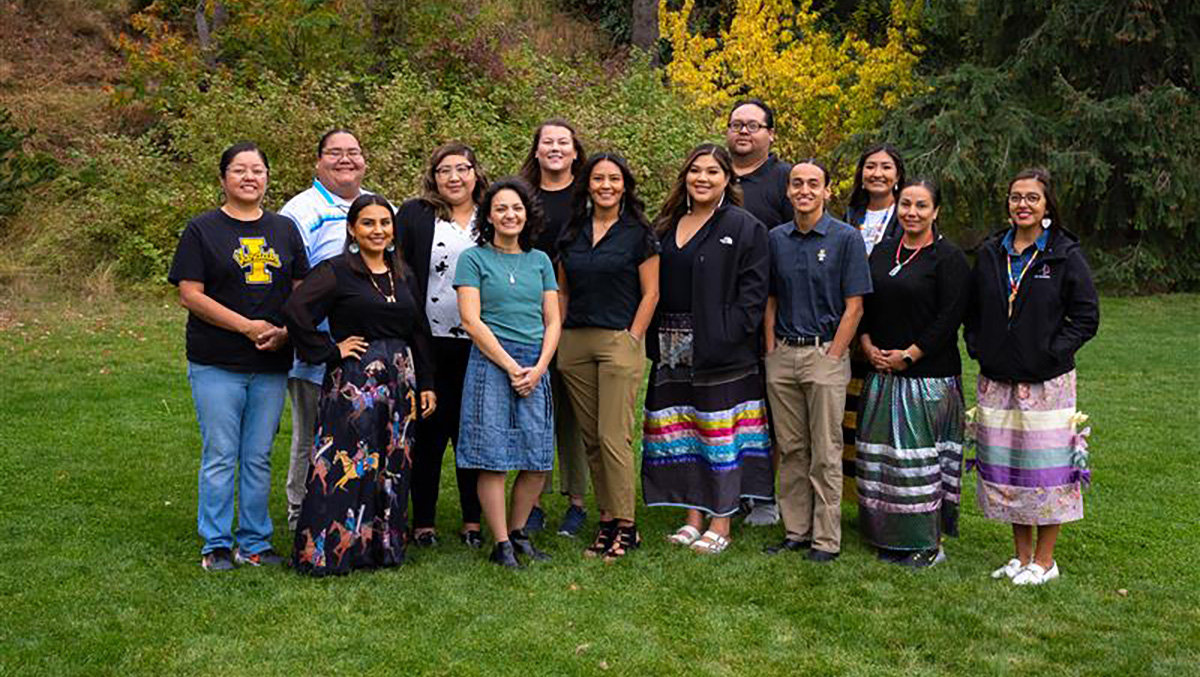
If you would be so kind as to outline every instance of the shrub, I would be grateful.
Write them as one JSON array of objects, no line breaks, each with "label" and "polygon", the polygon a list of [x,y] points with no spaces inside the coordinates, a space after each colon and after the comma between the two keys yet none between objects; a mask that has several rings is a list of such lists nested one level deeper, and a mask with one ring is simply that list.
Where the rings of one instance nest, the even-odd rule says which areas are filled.
[{"label": "shrub", "polygon": [[29,190],[33,187],[54,177],[59,169],[58,164],[51,158],[42,154],[32,154],[24,151],[24,143],[31,133],[20,129],[12,122],[11,112],[0,107],[0,226],[4,225],[9,218],[18,212]]},{"label": "shrub", "polygon": [[600,63],[573,64],[515,48],[504,55],[505,79],[449,78],[402,65],[387,75],[311,73],[297,83],[265,72],[251,82],[236,72],[218,70],[207,77],[205,87],[176,87],[163,107],[164,119],[151,133],[135,138],[112,136],[100,139],[93,154],[50,185],[47,200],[87,215],[83,228],[67,233],[61,229],[36,227],[47,217],[25,210],[36,240],[26,253],[44,267],[78,274],[107,264],[124,281],[162,284],[180,232],[189,217],[220,204],[215,164],[222,148],[243,138],[258,142],[271,159],[272,173],[265,207],[277,210],[292,195],[306,188],[311,182],[316,138],[329,127],[348,127],[359,135],[368,159],[367,187],[397,202],[416,194],[427,158],[437,144],[456,139],[472,144],[492,177],[516,172],[527,151],[533,127],[548,116],[562,116],[576,122],[589,149],[616,151],[626,156],[643,181],[644,196],[653,207],[662,199],[687,149],[706,138],[707,117],[693,113],[682,99],[663,84],[659,73],[639,57],[614,69]]}]

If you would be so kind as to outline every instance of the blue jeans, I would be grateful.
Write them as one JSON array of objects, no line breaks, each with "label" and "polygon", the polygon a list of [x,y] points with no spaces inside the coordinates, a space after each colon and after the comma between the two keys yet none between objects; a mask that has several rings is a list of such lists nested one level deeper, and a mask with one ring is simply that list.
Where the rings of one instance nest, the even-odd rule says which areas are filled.
[{"label": "blue jeans", "polygon": [[189,362],[188,375],[202,439],[202,454],[199,475],[198,513],[198,533],[204,541],[203,554],[218,548],[233,548],[234,536],[232,529],[235,467],[238,471],[238,526],[236,540],[244,554],[254,554],[270,549],[273,529],[268,509],[270,486],[270,455],[285,400],[287,373],[241,373]]}]

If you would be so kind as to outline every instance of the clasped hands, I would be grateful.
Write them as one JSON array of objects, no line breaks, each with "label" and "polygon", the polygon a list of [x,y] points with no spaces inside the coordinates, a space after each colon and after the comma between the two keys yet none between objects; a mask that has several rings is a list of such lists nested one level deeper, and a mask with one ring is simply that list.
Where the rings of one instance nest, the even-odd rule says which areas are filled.
[{"label": "clasped hands", "polygon": [[286,327],[278,327],[265,320],[250,320],[242,334],[252,341],[257,349],[261,351],[276,351],[283,347],[288,342],[288,331]]},{"label": "clasped hands", "polygon": [[545,372],[543,369],[537,366],[529,367],[523,367],[515,363],[507,370],[510,378],[510,383],[512,387],[520,397],[528,397],[536,388]]},{"label": "clasped hands", "polygon": [[882,350],[872,345],[864,347],[864,352],[871,364],[873,368],[880,372],[885,373],[901,372],[907,369],[909,365],[904,359],[905,351],[896,349]]}]

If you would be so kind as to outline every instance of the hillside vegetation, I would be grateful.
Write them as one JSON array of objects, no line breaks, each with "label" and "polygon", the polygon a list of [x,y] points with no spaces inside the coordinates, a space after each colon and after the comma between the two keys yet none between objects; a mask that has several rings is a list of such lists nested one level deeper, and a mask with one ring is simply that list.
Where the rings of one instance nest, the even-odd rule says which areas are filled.
[{"label": "hillside vegetation", "polygon": [[589,149],[621,152],[641,177],[648,204],[655,208],[689,146],[719,137],[725,108],[736,96],[759,95],[781,106],[779,150],[787,156],[815,154],[828,159],[844,192],[860,148],[875,140],[891,140],[909,157],[909,172],[941,179],[946,199],[939,225],[968,247],[1006,221],[1002,197],[1008,176],[1023,165],[1046,164],[1058,178],[1065,223],[1083,237],[1099,279],[1109,290],[1143,292],[1200,289],[1200,194],[1188,170],[1200,159],[1200,99],[1196,79],[1200,39],[1186,1],[1038,0],[1017,11],[1011,3],[904,0],[665,0],[659,14],[664,37],[648,55],[628,47],[630,3],[607,0],[211,0],[0,0],[0,232],[5,250],[0,275],[48,274],[65,281],[112,279],[122,284],[161,286],[176,237],[189,216],[218,204],[215,162],[221,148],[241,138],[260,142],[273,160],[267,207],[276,208],[310,181],[315,138],[333,125],[356,129],[368,153],[368,187],[398,201],[414,194],[420,169],[434,146],[456,138],[474,146],[491,177],[515,171],[538,121],[556,115],[575,121]]}]

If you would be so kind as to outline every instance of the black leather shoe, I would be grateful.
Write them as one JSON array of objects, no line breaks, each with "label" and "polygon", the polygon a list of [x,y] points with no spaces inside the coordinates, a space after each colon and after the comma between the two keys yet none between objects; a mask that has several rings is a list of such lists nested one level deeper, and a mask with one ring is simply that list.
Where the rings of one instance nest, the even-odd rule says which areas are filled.
[{"label": "black leather shoe", "polygon": [[811,541],[807,540],[802,541],[786,538],[783,541],[775,545],[769,545],[763,548],[764,554],[771,555],[775,555],[784,552],[797,552],[811,548]]},{"label": "black leather shoe", "polygon": [[513,545],[511,541],[497,542],[489,558],[490,561],[506,568],[517,569],[524,568],[516,558]]},{"label": "black leather shoe", "polygon": [[531,539],[524,530],[514,530],[509,533],[509,538],[517,554],[524,556],[536,561],[546,561],[551,559],[550,555],[537,549],[532,543]]},{"label": "black leather shoe", "polygon": [[840,552],[829,552],[815,549],[811,549],[805,557],[810,561],[821,563],[829,563],[839,558]]},{"label": "black leather shoe", "polygon": [[460,541],[472,549],[481,549],[485,545],[481,530],[468,530],[470,531],[460,532],[459,535]]}]

